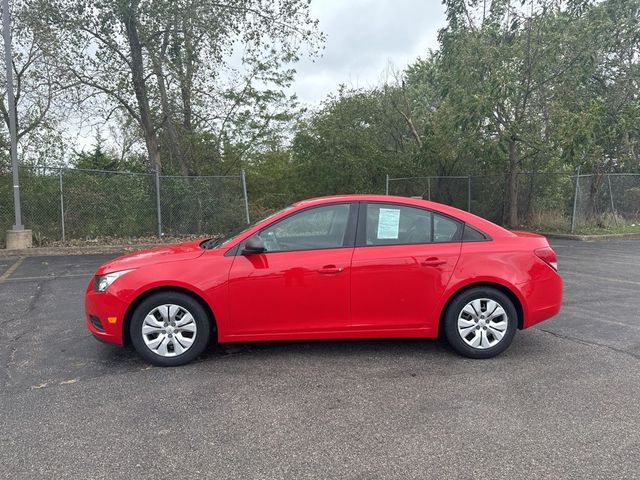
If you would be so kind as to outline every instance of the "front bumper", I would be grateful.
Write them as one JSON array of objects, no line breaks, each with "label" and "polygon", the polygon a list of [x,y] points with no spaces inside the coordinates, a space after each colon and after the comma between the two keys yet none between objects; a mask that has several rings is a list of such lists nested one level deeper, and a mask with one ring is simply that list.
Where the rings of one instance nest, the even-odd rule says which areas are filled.
[{"label": "front bumper", "polygon": [[85,296],[85,319],[86,325],[90,332],[98,339],[108,343],[123,344],[123,328],[124,318],[127,310],[128,304],[109,292],[97,292],[93,291],[93,283],[94,279],[92,278],[87,288]]}]

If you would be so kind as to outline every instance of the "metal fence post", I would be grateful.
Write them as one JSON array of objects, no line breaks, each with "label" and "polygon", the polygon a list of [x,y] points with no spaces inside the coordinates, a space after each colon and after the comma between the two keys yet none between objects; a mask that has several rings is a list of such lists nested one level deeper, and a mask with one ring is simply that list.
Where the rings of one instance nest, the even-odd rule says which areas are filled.
[{"label": "metal fence post", "polygon": [[611,180],[611,175],[607,174],[609,192],[610,194],[610,201],[611,205],[612,213],[614,216],[614,221],[617,223],[616,213],[615,208],[613,195],[612,191]]},{"label": "metal fence post", "polygon": [[247,224],[250,224],[249,208],[248,201],[248,196],[247,192],[246,181],[245,171],[243,168],[241,171],[241,177],[245,207],[245,212],[246,220]]},{"label": "metal fence post", "polygon": [[158,237],[162,237],[162,223],[161,206],[160,183],[160,165],[157,164],[154,172],[155,182],[156,203],[157,217],[157,231]]},{"label": "metal fence post", "polygon": [[386,183],[385,194],[388,195],[389,195],[389,176],[387,173],[386,178]]},{"label": "metal fence post", "polygon": [[574,196],[572,215],[571,226],[571,233],[574,233],[575,229],[576,215],[577,202],[579,190],[579,186],[580,170],[581,166],[579,164],[577,171],[576,178],[576,182]]},{"label": "metal fence post", "polygon": [[431,201],[431,177],[429,177],[427,178],[428,182],[428,200]]},{"label": "metal fence post", "polygon": [[60,201],[61,223],[61,230],[62,242],[66,242],[65,227],[65,216],[64,205],[63,182],[63,173],[64,171],[61,167],[59,170],[59,183]]},{"label": "metal fence post", "polygon": [[468,178],[468,206],[467,211],[470,212],[471,212],[471,176],[466,177]]}]

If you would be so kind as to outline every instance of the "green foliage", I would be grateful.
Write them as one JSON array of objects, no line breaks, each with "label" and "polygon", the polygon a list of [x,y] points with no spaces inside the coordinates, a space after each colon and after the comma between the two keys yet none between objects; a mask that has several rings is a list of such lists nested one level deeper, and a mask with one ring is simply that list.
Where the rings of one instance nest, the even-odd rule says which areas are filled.
[{"label": "green foliage", "polygon": [[123,172],[148,173],[148,164],[144,157],[140,155],[134,154],[123,155],[119,157],[113,150],[108,149],[104,149],[102,137],[99,131],[97,132],[93,150],[87,151],[81,151],[74,154],[70,160],[70,164],[74,169],[91,170],[96,170],[110,172],[120,171]]},{"label": "green foliage", "polygon": [[[315,195],[358,192],[380,192],[384,187],[385,175],[412,171],[414,165],[410,150],[405,148],[406,140],[397,129],[400,119],[392,112],[385,108],[384,95],[379,91],[349,91],[344,88],[327,100],[321,110],[298,124],[292,146],[292,160],[296,170],[296,178],[300,195]],[[395,123],[394,128],[389,128],[391,123]]]},{"label": "green foliage", "polygon": [[75,168],[82,169],[90,169],[110,171],[115,171],[119,169],[119,159],[103,151],[100,142],[95,147],[93,151],[89,152],[82,151],[82,152],[76,154],[72,160],[72,164]]},{"label": "green foliage", "polygon": [[640,187],[632,187],[624,191],[623,203],[620,207],[626,211],[633,212],[638,216],[640,215]]}]

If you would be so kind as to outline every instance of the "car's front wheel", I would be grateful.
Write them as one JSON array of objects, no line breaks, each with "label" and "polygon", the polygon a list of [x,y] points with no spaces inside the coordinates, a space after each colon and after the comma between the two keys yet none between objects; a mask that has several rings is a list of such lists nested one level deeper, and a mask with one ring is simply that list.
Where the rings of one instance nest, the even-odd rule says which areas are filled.
[{"label": "car's front wheel", "polygon": [[508,348],[512,341],[517,329],[518,319],[516,308],[508,296],[496,289],[485,287],[476,287],[468,290],[457,296],[449,306],[445,313],[444,326],[445,335],[450,346],[461,355],[473,358],[488,358],[498,355]]},{"label": "car's front wheel", "polygon": [[130,338],[135,348],[142,357],[155,365],[162,366],[175,366],[182,365],[191,361],[204,352],[208,345],[211,333],[211,325],[206,311],[198,301],[188,295],[178,292],[161,292],[150,296],[139,304],[133,314],[130,326]]}]

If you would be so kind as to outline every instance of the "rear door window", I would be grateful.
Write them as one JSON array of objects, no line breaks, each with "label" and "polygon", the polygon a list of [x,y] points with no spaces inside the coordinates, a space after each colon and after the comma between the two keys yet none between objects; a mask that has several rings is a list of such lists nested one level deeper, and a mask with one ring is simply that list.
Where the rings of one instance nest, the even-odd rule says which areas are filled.
[{"label": "rear door window", "polygon": [[462,229],[462,222],[426,209],[396,204],[376,203],[368,203],[366,211],[365,241],[366,245],[391,245],[418,244],[460,241]]}]

